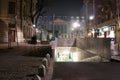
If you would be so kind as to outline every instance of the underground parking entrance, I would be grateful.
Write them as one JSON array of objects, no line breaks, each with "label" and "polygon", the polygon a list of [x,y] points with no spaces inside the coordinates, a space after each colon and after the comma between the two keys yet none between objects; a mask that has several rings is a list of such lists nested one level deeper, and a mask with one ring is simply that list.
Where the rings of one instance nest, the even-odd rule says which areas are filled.
[{"label": "underground parking entrance", "polygon": [[118,69],[120,66],[120,64],[118,63],[111,63],[111,56],[110,43],[110,39],[75,39],[58,39],[57,41],[57,45],[55,49],[55,54],[54,59],[55,57],[55,63],[53,67],[53,71],[52,80],[114,80],[112,79],[119,80],[120,78],[119,76],[120,72],[118,70]]},{"label": "underground parking entrance", "polygon": [[82,38],[78,38],[76,39],[57,39],[56,44],[55,52],[54,59],[55,57],[55,62],[109,62],[111,58],[110,42],[110,39],[88,39]]}]

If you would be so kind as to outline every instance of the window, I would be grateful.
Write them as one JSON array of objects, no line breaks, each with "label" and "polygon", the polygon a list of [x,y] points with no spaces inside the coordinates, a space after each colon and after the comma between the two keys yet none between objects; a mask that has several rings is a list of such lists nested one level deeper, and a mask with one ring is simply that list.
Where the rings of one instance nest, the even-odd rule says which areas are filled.
[{"label": "window", "polygon": [[15,2],[9,2],[8,7],[8,13],[11,14],[15,14]]}]

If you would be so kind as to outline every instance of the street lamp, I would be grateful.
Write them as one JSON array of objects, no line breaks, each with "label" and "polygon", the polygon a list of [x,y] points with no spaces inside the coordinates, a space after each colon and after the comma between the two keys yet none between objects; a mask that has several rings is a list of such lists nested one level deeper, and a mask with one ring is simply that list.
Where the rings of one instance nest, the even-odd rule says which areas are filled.
[{"label": "street lamp", "polygon": [[[80,27],[80,23],[77,21],[76,21],[71,25],[73,25],[72,30],[72,31],[75,30],[79,30],[76,28]],[[77,32],[75,32],[75,33],[77,37]]]},{"label": "street lamp", "polygon": [[[93,15],[89,16],[90,23],[89,21],[89,23],[88,34],[90,34],[90,29],[91,27],[92,29],[94,25],[93,21],[94,19],[94,15]],[[95,34],[94,29],[92,30],[93,38],[94,36],[94,32]]]},{"label": "street lamp", "polygon": [[89,18],[89,20],[93,20],[94,18],[94,16],[92,14]]},{"label": "street lamp", "polygon": [[78,22],[74,22],[73,25],[74,28],[80,27],[80,24]]},{"label": "street lamp", "polygon": [[36,26],[34,23],[33,25],[34,29]]},{"label": "street lamp", "polygon": [[94,21],[94,15],[91,15],[89,18],[90,22],[90,26],[92,26],[93,25],[94,27],[93,19]]}]

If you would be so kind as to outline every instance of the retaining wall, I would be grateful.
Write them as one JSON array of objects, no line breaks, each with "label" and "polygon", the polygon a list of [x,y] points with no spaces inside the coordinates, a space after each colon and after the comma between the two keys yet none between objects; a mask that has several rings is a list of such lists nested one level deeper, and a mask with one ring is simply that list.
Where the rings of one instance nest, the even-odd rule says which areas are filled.
[{"label": "retaining wall", "polygon": [[110,43],[110,38],[77,38],[76,41],[76,47],[77,47],[84,50],[97,55],[107,59],[110,59],[111,57]]}]

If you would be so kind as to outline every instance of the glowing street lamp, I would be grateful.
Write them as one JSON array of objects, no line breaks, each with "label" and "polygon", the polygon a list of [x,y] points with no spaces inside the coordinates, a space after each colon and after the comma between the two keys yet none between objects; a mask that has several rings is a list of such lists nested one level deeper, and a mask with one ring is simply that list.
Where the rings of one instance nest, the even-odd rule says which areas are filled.
[{"label": "glowing street lamp", "polygon": [[34,23],[33,25],[34,29],[36,26]]},{"label": "glowing street lamp", "polygon": [[89,17],[90,20],[93,20],[94,18],[93,14],[92,16]]},{"label": "glowing street lamp", "polygon": [[93,25],[94,27],[94,21],[93,23],[94,17],[92,14],[89,18],[90,22],[90,26]]},{"label": "glowing street lamp", "polygon": [[81,26],[80,25],[78,21],[77,21],[73,23],[73,27],[72,30],[77,37],[77,35],[78,31],[76,32],[73,31],[78,29],[75,29]]},{"label": "glowing street lamp", "polygon": [[80,24],[78,22],[74,22],[73,25],[74,28],[80,27]]}]

